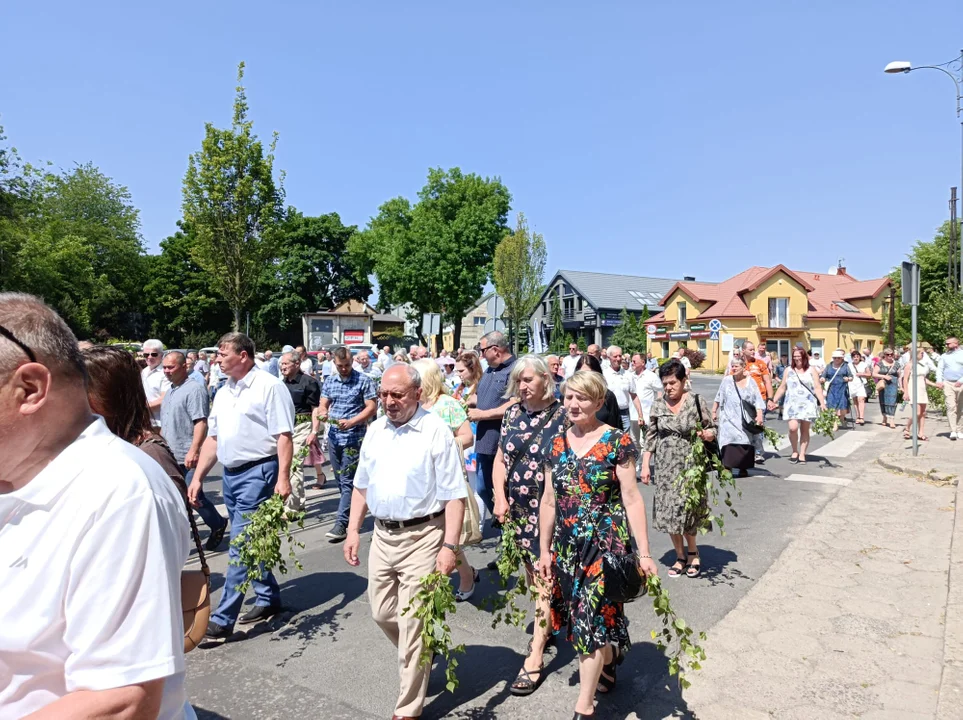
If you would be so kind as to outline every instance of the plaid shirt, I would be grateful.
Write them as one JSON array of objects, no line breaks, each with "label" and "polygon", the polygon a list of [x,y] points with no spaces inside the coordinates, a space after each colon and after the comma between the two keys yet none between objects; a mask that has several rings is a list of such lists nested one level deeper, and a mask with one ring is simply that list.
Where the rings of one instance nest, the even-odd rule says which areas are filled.
[{"label": "plaid shirt", "polygon": [[[320,397],[329,399],[328,415],[331,420],[348,419],[362,413],[366,400],[372,400],[377,397],[375,385],[369,377],[353,369],[347,380],[336,372],[325,379]],[[329,440],[343,446],[360,445],[366,431],[366,424],[358,425],[347,430],[340,430],[332,421],[329,425]]]}]

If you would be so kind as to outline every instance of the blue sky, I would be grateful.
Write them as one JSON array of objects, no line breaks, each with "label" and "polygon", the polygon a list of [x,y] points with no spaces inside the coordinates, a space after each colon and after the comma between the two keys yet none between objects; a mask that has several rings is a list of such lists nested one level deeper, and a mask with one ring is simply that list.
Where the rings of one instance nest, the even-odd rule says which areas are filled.
[{"label": "blue sky", "polygon": [[851,275],[877,277],[902,260],[915,239],[928,239],[947,216],[948,187],[960,184],[960,134],[950,80],[933,70],[891,77],[880,72],[890,59],[937,64],[957,56],[963,43],[961,2],[795,1],[741,3],[551,2],[414,2],[5,3],[0,13],[5,38],[0,49],[0,122],[25,159],[51,161],[62,167],[90,160],[133,193],[149,251],[176,228],[187,156],[199,147],[205,121],[229,125],[237,62],[245,60],[251,116],[262,139],[280,132],[276,167],[286,170],[287,201],[309,214],[337,211],[346,222],[363,226],[386,198],[417,193],[430,165],[500,176],[514,196],[513,211],[522,210],[549,244],[549,267],[719,281],[755,263],[823,271],[844,256]]}]

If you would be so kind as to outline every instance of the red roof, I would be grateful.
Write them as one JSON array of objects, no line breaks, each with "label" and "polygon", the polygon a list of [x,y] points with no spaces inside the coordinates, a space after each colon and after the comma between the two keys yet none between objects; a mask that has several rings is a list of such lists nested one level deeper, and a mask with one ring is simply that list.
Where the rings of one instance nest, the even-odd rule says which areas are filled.
[{"label": "red roof", "polygon": [[[813,273],[793,271],[783,265],[778,265],[770,268],[755,266],[719,283],[691,282],[677,282],[660,303],[664,305],[677,288],[698,302],[713,303],[697,316],[700,321],[715,318],[753,318],[742,296],[755,289],[778,272],[782,272],[806,289],[808,294],[808,317],[820,319],[839,319],[876,321],[868,313],[847,311],[837,304],[857,299],[875,297],[891,283],[888,278],[860,281],[850,276],[841,268],[837,274]],[[649,319],[655,323],[664,320],[664,312]]]}]

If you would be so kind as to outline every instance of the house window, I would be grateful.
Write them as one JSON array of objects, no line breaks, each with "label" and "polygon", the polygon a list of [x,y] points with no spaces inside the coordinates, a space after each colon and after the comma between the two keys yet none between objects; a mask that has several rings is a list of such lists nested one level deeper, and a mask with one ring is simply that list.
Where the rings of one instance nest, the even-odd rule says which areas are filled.
[{"label": "house window", "polygon": [[704,354],[708,353],[707,352],[707,342],[704,338],[697,341],[698,345],[698,350]]},{"label": "house window", "polygon": [[875,344],[875,340],[867,340],[865,351],[865,355],[870,358],[873,354]]},{"label": "house window", "polygon": [[824,345],[824,341],[820,339],[819,340],[813,339],[811,343],[810,351],[812,355],[819,353],[821,358],[823,362],[825,362]]},{"label": "house window", "polygon": [[549,312],[548,305],[547,301],[546,301],[542,303],[543,315],[547,317]]},{"label": "house window", "polygon": [[768,302],[768,327],[777,328],[784,328],[789,327],[789,317],[788,313],[789,305],[789,298],[770,298]]},{"label": "house window", "polygon": [[669,358],[670,356],[669,343],[670,342],[666,341],[661,342],[662,358]]},{"label": "house window", "polygon": [[583,309],[583,301],[582,297],[578,297],[577,302],[578,311],[581,312]]},{"label": "house window", "polygon": [[571,317],[574,313],[574,299],[569,298],[564,300],[564,305],[563,310],[566,316]]},{"label": "house window", "polygon": [[487,319],[483,316],[474,316],[473,319],[473,326],[484,326]]},{"label": "house window", "polygon": [[677,304],[678,310],[678,325],[681,329],[687,327],[687,308],[685,302],[680,302]]}]

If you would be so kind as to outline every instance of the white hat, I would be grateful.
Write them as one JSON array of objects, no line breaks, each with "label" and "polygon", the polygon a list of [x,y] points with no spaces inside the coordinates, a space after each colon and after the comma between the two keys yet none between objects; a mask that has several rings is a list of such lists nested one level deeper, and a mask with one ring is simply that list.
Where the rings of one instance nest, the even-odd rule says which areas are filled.
[{"label": "white hat", "polygon": [[294,347],[288,344],[284,345],[282,349],[282,353],[294,352]]},{"label": "white hat", "polygon": [[845,353],[842,349],[838,349],[832,352],[832,358],[841,358],[839,359],[845,358]]}]

